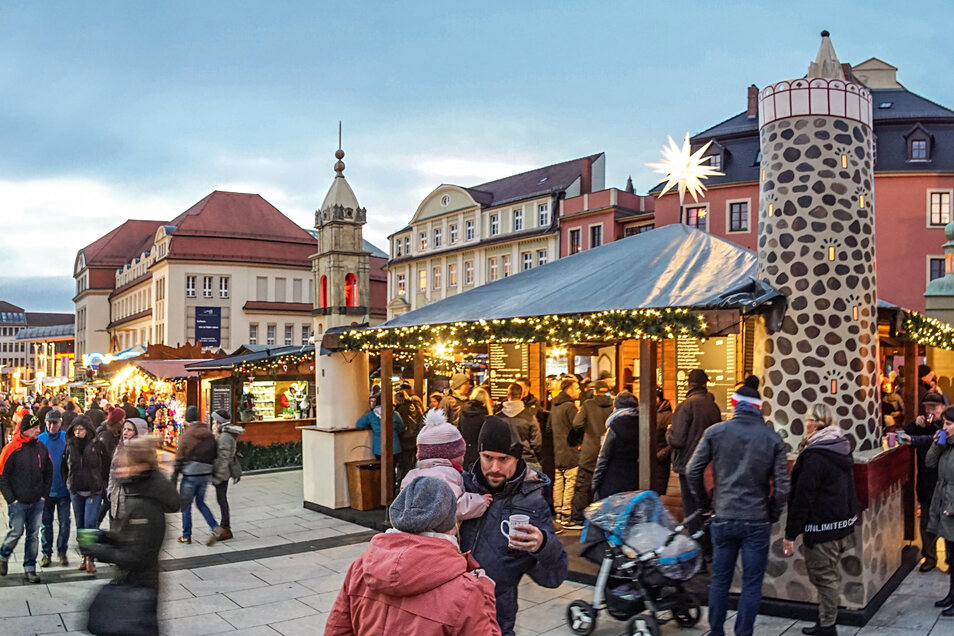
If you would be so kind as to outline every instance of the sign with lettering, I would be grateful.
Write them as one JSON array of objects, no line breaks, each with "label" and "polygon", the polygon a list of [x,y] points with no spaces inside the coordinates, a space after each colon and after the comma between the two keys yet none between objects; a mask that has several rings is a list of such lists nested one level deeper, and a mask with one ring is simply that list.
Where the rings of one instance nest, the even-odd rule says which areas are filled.
[{"label": "sign with lettering", "polygon": [[709,378],[708,390],[713,394],[725,420],[732,417],[731,396],[737,383],[738,366],[737,335],[726,336],[711,338],[704,342],[691,338],[681,338],[676,340],[676,397],[678,402],[684,401],[688,387],[688,373],[694,369],[703,369]]},{"label": "sign with lettering", "polygon": [[224,383],[220,384],[211,384],[210,404],[212,412],[223,410],[231,414],[232,410],[232,387],[230,383]]},{"label": "sign with lettering", "polygon": [[518,379],[529,375],[529,349],[527,345],[501,343],[489,343],[489,373],[491,397],[496,402],[506,401],[508,387]]},{"label": "sign with lettering", "polygon": [[195,334],[196,340],[202,347],[216,347],[220,346],[221,334],[221,307],[196,307],[195,322]]}]

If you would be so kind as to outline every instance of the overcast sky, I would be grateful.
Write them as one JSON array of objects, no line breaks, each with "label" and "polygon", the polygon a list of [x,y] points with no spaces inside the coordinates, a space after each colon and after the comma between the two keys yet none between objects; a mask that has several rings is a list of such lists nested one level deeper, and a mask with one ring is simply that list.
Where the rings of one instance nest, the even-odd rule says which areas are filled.
[{"label": "overcast sky", "polygon": [[656,159],[667,137],[698,131],[744,110],[746,86],[803,76],[817,49],[820,29],[828,29],[842,62],[858,63],[874,55],[899,67],[899,80],[912,91],[954,107],[949,31],[954,11],[948,2],[920,2],[916,12],[897,2],[505,2],[106,2],[0,2],[0,297],[34,310],[72,311],[72,265],[77,251],[128,218],[169,220],[215,189],[258,193],[306,228],[332,180],[338,120],[343,119],[346,175],[369,216],[364,236],[384,249],[387,235],[407,223],[423,196],[441,183],[472,185],[539,166],[602,151],[607,153],[607,185],[622,187],[630,173],[640,193],[656,182],[645,163]]}]

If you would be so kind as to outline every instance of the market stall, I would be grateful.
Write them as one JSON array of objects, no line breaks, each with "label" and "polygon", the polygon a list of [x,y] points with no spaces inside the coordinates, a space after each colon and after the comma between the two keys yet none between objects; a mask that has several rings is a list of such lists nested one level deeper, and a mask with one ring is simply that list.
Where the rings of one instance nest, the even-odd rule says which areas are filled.
[{"label": "market stall", "polygon": [[234,420],[242,423],[246,430],[241,439],[256,444],[296,441],[302,439],[299,427],[312,425],[314,421],[315,388],[314,346],[267,347],[246,345],[228,357],[190,364],[189,369],[200,376],[200,411],[205,414],[222,409],[229,410]]}]

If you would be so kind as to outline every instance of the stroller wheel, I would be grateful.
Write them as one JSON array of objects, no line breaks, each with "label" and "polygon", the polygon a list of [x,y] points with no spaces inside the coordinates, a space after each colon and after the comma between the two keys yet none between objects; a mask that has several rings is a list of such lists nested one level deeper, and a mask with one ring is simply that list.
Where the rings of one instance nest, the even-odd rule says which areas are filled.
[{"label": "stroller wheel", "polygon": [[571,603],[567,609],[567,621],[568,625],[574,634],[586,636],[592,633],[596,629],[597,615],[597,611],[588,602],[578,600]]},{"label": "stroller wheel", "polygon": [[634,616],[627,624],[627,634],[630,636],[660,636],[661,632],[658,622],[652,613],[644,613]]},{"label": "stroller wheel", "polygon": [[676,621],[680,626],[688,628],[694,627],[699,621],[701,617],[701,611],[699,606],[694,604],[690,606],[677,608],[672,610],[673,615]]}]

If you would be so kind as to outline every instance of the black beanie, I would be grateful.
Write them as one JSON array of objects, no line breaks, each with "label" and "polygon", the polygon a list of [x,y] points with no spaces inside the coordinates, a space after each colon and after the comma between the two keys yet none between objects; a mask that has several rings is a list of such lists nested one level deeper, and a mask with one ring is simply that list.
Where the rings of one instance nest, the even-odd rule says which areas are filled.
[{"label": "black beanie", "polygon": [[522,458],[522,446],[509,423],[505,420],[496,416],[490,416],[485,419],[479,434],[478,445],[478,452],[486,451],[500,453],[512,456],[518,459]]},{"label": "black beanie", "polygon": [[704,386],[708,384],[709,378],[703,369],[695,369],[689,372],[687,380],[689,386]]},{"label": "black beanie", "polygon": [[918,378],[920,379],[932,373],[931,366],[924,364],[918,366]]},{"label": "black beanie", "polygon": [[31,414],[23,415],[20,425],[20,431],[21,433],[32,428],[40,426],[40,420],[36,416]]},{"label": "black beanie", "polygon": [[742,386],[737,389],[732,396],[733,403],[743,402],[751,404],[757,407],[761,407],[761,397],[758,390],[759,384],[759,379],[754,375],[749,375],[744,381]]}]

